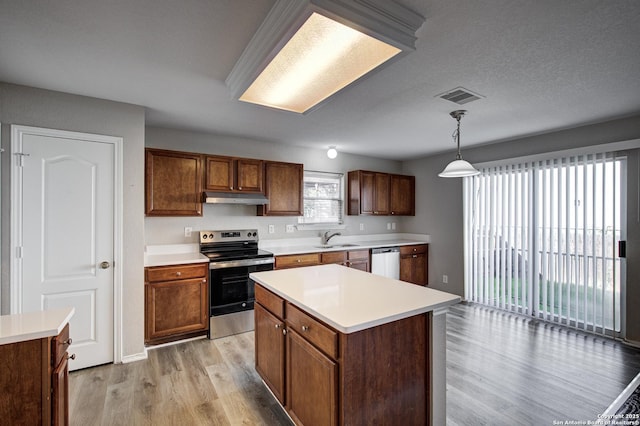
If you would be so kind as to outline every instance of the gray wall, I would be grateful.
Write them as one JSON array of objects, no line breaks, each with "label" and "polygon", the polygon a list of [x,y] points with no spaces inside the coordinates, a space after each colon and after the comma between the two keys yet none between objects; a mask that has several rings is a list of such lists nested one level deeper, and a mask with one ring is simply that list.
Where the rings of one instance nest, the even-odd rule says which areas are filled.
[{"label": "gray wall", "polygon": [[[350,170],[364,169],[398,174],[401,170],[401,162],[340,153],[335,160],[328,159],[325,150],[309,149],[222,135],[208,134],[160,128],[146,127],[146,146],[150,147],[202,153],[298,163],[303,163],[306,170],[346,173]],[[297,224],[297,217],[257,217],[255,206],[212,205],[204,204],[202,217],[145,217],[145,242],[149,245],[157,244],[196,243],[198,230],[257,228],[261,239],[273,239],[311,237],[319,236],[320,231],[296,231],[292,233],[285,233],[286,224]],[[342,235],[374,234],[401,232],[403,218],[390,217],[345,216],[345,224],[347,228],[341,231]],[[184,227],[192,227],[194,232],[191,237],[184,237]],[[387,230],[387,223],[396,223],[396,231]],[[274,225],[276,233],[268,234],[268,225]],[[364,224],[364,230],[360,232],[360,224]]]},{"label": "gray wall", "polygon": [[[403,229],[407,232],[428,232],[431,236],[429,259],[429,281],[431,287],[462,295],[464,291],[463,218],[462,179],[441,179],[437,175],[454,156],[454,152],[403,162],[403,173],[416,175],[416,216],[405,220]],[[640,138],[640,115],[627,118],[505,142],[468,149],[463,148],[463,158],[472,163],[479,163],[583,147],[631,140]],[[627,253],[627,304],[626,315],[627,339],[640,343],[640,311],[634,308],[640,304],[640,215],[638,209],[638,197],[640,174],[637,149],[629,152],[628,170],[627,221],[628,234]],[[446,274],[449,278],[449,284],[443,284],[441,277]]]},{"label": "gray wall", "polygon": [[144,127],[145,117],[143,107],[22,86],[0,83],[0,121],[2,125],[2,147],[6,151],[2,156],[2,206],[1,210],[2,242],[2,313],[9,313],[9,280],[10,190],[11,186],[10,177],[11,145],[10,125],[14,124],[82,132],[122,137],[124,141],[123,154],[124,159],[123,182],[123,270],[122,319],[123,323],[122,350],[124,356],[144,353],[144,280],[143,269],[144,229],[143,225],[144,207]]}]

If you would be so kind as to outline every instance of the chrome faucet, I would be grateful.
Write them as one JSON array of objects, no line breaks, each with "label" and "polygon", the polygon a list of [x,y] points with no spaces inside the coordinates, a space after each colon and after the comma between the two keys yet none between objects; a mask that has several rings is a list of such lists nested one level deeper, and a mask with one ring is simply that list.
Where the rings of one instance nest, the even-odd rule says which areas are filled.
[{"label": "chrome faucet", "polygon": [[336,232],[332,234],[330,234],[330,231],[327,231],[323,234],[322,239],[322,245],[327,245],[330,239],[336,236],[338,236],[342,234],[340,232]]}]

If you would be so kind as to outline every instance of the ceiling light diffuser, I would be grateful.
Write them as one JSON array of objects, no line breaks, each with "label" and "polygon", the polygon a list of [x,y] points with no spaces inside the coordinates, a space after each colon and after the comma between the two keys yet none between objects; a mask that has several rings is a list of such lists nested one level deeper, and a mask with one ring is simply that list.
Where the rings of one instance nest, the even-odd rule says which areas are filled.
[{"label": "ceiling light diffuser", "polygon": [[349,3],[348,8],[343,0],[278,0],[230,73],[226,81],[234,96],[239,100],[273,108],[299,113],[306,113],[320,105],[332,96],[380,67],[415,49],[415,33],[425,19],[393,1],[371,0]]}]

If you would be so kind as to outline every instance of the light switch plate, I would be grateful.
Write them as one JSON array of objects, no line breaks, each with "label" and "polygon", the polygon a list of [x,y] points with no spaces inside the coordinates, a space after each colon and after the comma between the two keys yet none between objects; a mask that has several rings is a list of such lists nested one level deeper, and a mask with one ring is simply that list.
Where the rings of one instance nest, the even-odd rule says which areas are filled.
[{"label": "light switch plate", "polygon": [[294,230],[294,225],[290,224],[287,224],[286,227],[286,232],[289,233],[293,233],[295,229]]},{"label": "light switch plate", "polygon": [[184,230],[184,236],[187,237],[191,237],[192,231],[192,227],[185,227]]},{"label": "light switch plate", "polygon": [[271,234],[275,233],[275,226],[273,225],[268,225],[268,233]]}]

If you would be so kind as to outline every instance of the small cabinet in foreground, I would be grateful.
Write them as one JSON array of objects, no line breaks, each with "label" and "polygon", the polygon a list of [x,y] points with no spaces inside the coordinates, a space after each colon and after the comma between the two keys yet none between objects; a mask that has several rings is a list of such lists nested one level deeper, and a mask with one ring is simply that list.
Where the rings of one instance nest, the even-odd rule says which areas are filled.
[{"label": "small cabinet in foreground", "polygon": [[209,326],[208,275],[208,263],[191,264],[151,267],[145,268],[145,344],[156,344],[206,334]]},{"label": "small cabinet in foreground", "polygon": [[419,245],[401,246],[400,249],[400,280],[424,286],[428,284],[428,244],[417,244]]}]

